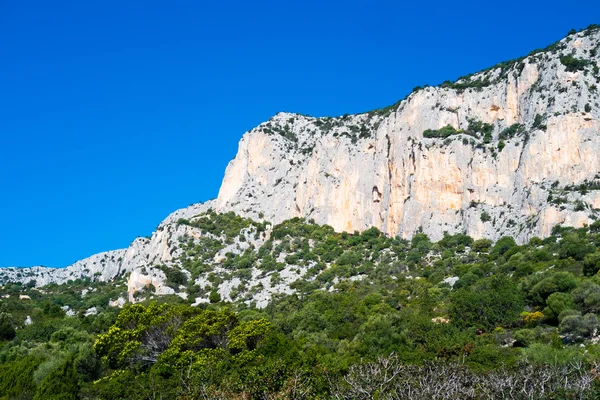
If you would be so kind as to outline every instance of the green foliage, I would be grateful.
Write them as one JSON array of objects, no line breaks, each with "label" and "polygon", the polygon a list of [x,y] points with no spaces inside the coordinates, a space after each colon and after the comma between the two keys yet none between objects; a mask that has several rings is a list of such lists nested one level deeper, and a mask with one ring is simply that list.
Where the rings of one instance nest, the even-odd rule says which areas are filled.
[{"label": "green foliage", "polygon": [[447,125],[437,130],[430,129],[426,129],[423,133],[423,137],[428,138],[440,138],[444,139],[457,134],[461,133],[461,131],[457,130],[452,126],[451,125]]},{"label": "green foliage", "polygon": [[492,134],[494,129],[493,125],[488,123],[484,123],[481,121],[474,119],[470,119],[469,124],[467,130],[474,136],[483,137],[484,143],[490,143],[492,139]]},{"label": "green foliage", "polygon": [[[541,277],[541,280],[534,285],[529,292],[529,296],[535,304],[544,304],[549,296],[554,293],[561,292],[567,293],[577,286],[577,280],[570,272],[555,272],[557,273],[548,274]],[[540,277],[536,277],[533,279],[539,279]]]},{"label": "green foliage", "polygon": [[38,355],[29,355],[18,360],[0,365],[0,398],[31,398],[34,394],[36,390],[36,386],[33,380],[33,375],[35,371],[44,359]]},{"label": "green foliage", "polygon": [[219,311],[197,309],[189,306],[151,303],[148,307],[134,305],[124,308],[116,322],[107,332],[97,338],[94,348],[105,363],[113,369],[122,369],[132,367],[144,368],[157,364],[156,368],[166,371],[192,364],[199,366],[218,361],[229,355],[237,355],[255,350],[262,338],[270,330],[270,324],[263,320],[250,321],[239,323],[235,314],[226,309]]},{"label": "green foliage", "polygon": [[218,236],[225,235],[226,238],[231,239],[238,236],[242,230],[251,226],[252,226],[259,231],[264,231],[266,223],[258,223],[246,218],[241,217],[232,212],[224,213],[217,213],[211,210],[206,213],[194,218],[193,220],[179,219],[176,223],[191,226],[198,228],[203,232],[212,234]]},{"label": "green foliage", "polygon": [[537,129],[546,131],[547,127],[544,123],[544,118],[542,115],[538,114],[536,114],[532,127],[532,129],[536,130]]},{"label": "green foliage", "polygon": [[491,217],[486,211],[482,211],[481,215],[480,216],[481,221],[485,223],[491,221]]},{"label": "green foliage", "polygon": [[437,245],[445,249],[453,249],[462,246],[471,246],[474,242],[473,238],[467,235],[460,233],[455,234],[451,235],[444,231],[444,235],[441,240],[437,242]]},{"label": "green foliage", "polygon": [[600,252],[596,252],[592,253],[589,253],[584,256],[583,265],[582,264],[583,270],[583,274],[587,276],[592,276],[596,274],[600,271]]},{"label": "green foliage", "polygon": [[495,244],[492,248],[491,251],[494,256],[499,256],[507,254],[513,249],[517,247],[516,243],[512,237],[501,237]]},{"label": "green foliage", "polygon": [[599,328],[598,317],[594,314],[589,313],[583,316],[578,312],[574,314],[566,316],[561,320],[559,329],[561,333],[572,336],[576,339],[581,339],[588,338]]},{"label": "green foliage", "polygon": [[472,250],[479,253],[482,252],[487,252],[492,246],[492,241],[488,239],[479,239],[475,241],[474,241],[472,245]]},{"label": "green foliage", "polygon": [[16,335],[15,324],[13,318],[11,314],[7,312],[0,312],[0,341],[7,340],[12,340]]},{"label": "green foliage", "polygon": [[582,261],[588,255],[595,251],[595,245],[586,242],[586,240],[575,234],[571,234],[563,237],[563,243],[559,251],[559,256],[561,259],[572,258],[578,261]]},{"label": "green foliage", "polygon": [[69,359],[60,366],[51,371],[42,381],[38,386],[33,400],[44,400],[48,399],[63,400],[80,400],[79,391],[79,381],[74,367],[73,360]]},{"label": "green foliage", "polygon": [[177,268],[171,267],[165,266],[167,265],[163,265],[159,267],[161,271],[165,274],[166,278],[166,285],[176,290],[179,289],[179,286],[185,286],[188,282],[188,276],[184,272]]},{"label": "green foliage", "polygon": [[585,313],[593,312],[597,314],[600,313],[600,286],[593,282],[589,281],[584,281],[577,287],[571,292],[574,301],[577,305],[579,310]]},{"label": "green foliage", "polygon": [[499,139],[502,140],[508,140],[525,132],[525,126],[521,124],[517,123],[514,124],[504,129],[499,135]]},{"label": "green foliage", "polygon": [[221,301],[221,297],[217,290],[212,290],[209,296],[209,301],[212,303],[217,303]]},{"label": "green foliage", "polygon": [[[207,398],[298,398],[299,385],[307,399],[334,398],[357,368],[392,354],[403,370],[421,374],[418,366],[431,365],[430,371],[460,363],[483,382],[506,366],[514,374],[551,363],[565,366],[577,361],[589,371],[600,358],[600,347],[591,340],[600,310],[599,266],[600,222],[581,228],[557,227],[547,239],[536,238],[518,245],[513,238],[504,237],[495,242],[447,232],[437,243],[420,231],[409,240],[389,237],[375,228],[348,234],[298,218],[274,226],[270,237],[259,250],[250,245],[242,254],[230,253],[215,265],[215,255],[224,249],[227,241],[260,231],[252,221],[240,228],[236,217],[217,222],[207,215],[215,235],[180,238],[180,266],[167,266],[165,273],[176,288],[186,281],[169,269],[194,278],[187,283],[190,300],[174,296],[161,296],[158,303],[128,305],[121,310],[107,307],[108,299],[126,295],[123,282],[106,283],[77,280],[68,285],[53,285],[43,288],[44,294],[22,285],[9,285],[1,289],[0,315],[14,327],[16,336],[0,342],[0,398],[44,396],[51,391],[90,399]],[[289,273],[297,274],[290,286],[296,293],[275,295],[265,309],[256,309],[251,297],[260,287],[242,283],[257,274],[272,285],[289,283]],[[227,303],[217,295],[219,285],[238,276],[243,282],[230,293],[235,302]],[[194,308],[185,303],[200,295],[213,301]],[[86,317],[83,312],[93,304],[101,313]],[[74,317],[67,316],[60,307],[66,305],[76,312]],[[212,284],[202,288],[194,279],[202,277]],[[30,295],[31,302],[18,301],[19,293]],[[31,316],[33,324],[24,326],[25,316]],[[55,377],[59,374],[69,377],[68,382]]]},{"label": "green foliage", "polygon": [[493,276],[480,280],[471,287],[457,290],[452,296],[449,314],[453,323],[463,328],[471,326],[490,331],[498,326],[512,324],[519,320],[519,316],[524,306],[524,300],[516,285],[507,278],[502,276]]},{"label": "green foliage", "polygon": [[544,310],[544,314],[547,318],[556,320],[562,312],[568,310],[576,308],[572,297],[569,293],[558,292],[552,293],[554,294],[549,295],[546,301],[547,306]]},{"label": "green foliage", "polygon": [[560,58],[560,62],[565,66],[566,71],[573,72],[582,71],[590,64],[589,60],[575,58],[575,57],[571,55],[567,55]]}]

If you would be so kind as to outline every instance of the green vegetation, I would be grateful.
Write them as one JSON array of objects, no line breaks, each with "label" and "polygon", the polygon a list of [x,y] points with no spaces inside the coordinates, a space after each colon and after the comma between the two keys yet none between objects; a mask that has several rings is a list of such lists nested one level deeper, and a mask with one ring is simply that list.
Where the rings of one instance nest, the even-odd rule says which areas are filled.
[{"label": "green vegetation", "polygon": [[536,114],[533,125],[532,124],[532,129],[536,130],[537,129],[546,131],[547,127],[544,123],[545,118],[541,115],[540,114]]},{"label": "green vegetation", "polygon": [[524,133],[525,129],[524,125],[517,123],[514,124],[504,129],[499,135],[499,139],[502,140],[507,140],[511,139],[516,136],[518,136]]},{"label": "green vegetation", "polygon": [[179,224],[187,225],[198,228],[204,233],[209,233],[218,237],[223,235],[230,240],[239,234],[241,230],[252,226],[256,228],[258,233],[263,232],[265,228],[265,223],[256,222],[249,219],[238,216],[232,212],[220,214],[210,210],[210,211],[192,219],[193,220],[180,219],[176,222]]},{"label": "green vegetation", "polygon": [[[492,135],[495,127],[491,124],[474,119],[470,119],[468,127],[466,130],[458,130],[449,124],[437,130],[428,129],[423,132],[423,137],[428,138],[437,138],[446,139],[454,135],[463,134],[482,139],[484,144],[489,144],[492,140]],[[463,139],[464,144],[466,139]]]},{"label": "green vegetation", "polygon": [[565,66],[567,71],[572,72],[582,71],[590,64],[589,60],[575,58],[573,55],[568,55],[560,58],[560,62]]},{"label": "green vegetation", "polygon": [[492,138],[492,134],[494,129],[493,125],[488,123],[484,123],[478,120],[470,119],[469,122],[468,131],[472,133],[474,136],[478,137],[481,135],[483,138],[483,142],[487,144],[491,142]]},{"label": "green vegetation", "polygon": [[423,132],[423,136],[426,138],[442,138],[444,139],[449,137],[450,136],[462,133],[462,131],[458,130],[456,130],[453,126],[449,125],[445,125],[447,126],[441,128],[437,130],[428,129]]},{"label": "green vegetation", "polygon": [[[78,280],[66,285],[51,285],[38,290],[18,284],[7,284],[0,289],[0,324],[3,334],[0,344],[0,399],[30,399],[53,398],[77,399],[304,398],[433,398],[431,382],[437,382],[456,398],[502,398],[511,387],[527,388],[515,398],[547,398],[549,390],[561,398],[598,398],[598,383],[589,372],[600,363],[600,347],[594,338],[600,326],[600,221],[580,229],[557,226],[550,237],[520,245],[507,236],[494,243],[486,239],[474,240],[465,234],[446,235],[436,243],[421,232],[409,240],[387,236],[375,228],[352,234],[335,232],[331,227],[296,218],[274,226],[260,248],[249,247],[240,254],[230,254],[219,264],[225,272],[217,274],[211,265],[216,248],[222,249],[227,239],[239,244],[240,236],[255,235],[265,226],[230,214],[218,216],[209,213],[186,222],[208,233],[201,239],[185,238],[178,244],[182,252],[176,261],[193,276],[172,266],[158,266],[173,285],[200,292],[211,301],[194,307],[178,296],[155,297],[120,309],[108,307],[108,300],[126,295],[123,281],[107,283]],[[306,271],[290,284],[296,293],[275,295],[265,308],[257,309],[242,284],[235,302],[219,296],[219,283],[257,268],[273,282],[286,282],[282,270],[289,264]],[[194,278],[207,273],[212,286],[194,289]],[[91,307],[97,307],[97,316],[84,312]],[[18,300],[21,294],[28,294],[32,301]],[[28,315],[34,323],[24,325]],[[70,317],[61,307],[68,306]]]},{"label": "green vegetation", "polygon": [[488,222],[492,220],[491,216],[485,211],[483,211],[480,216],[481,221],[485,223],[486,222]]}]

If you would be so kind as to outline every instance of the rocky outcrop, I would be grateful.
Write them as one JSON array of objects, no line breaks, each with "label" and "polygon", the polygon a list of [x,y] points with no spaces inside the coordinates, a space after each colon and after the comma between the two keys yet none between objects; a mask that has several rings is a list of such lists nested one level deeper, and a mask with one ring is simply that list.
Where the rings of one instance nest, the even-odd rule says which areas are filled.
[{"label": "rocky outcrop", "polygon": [[[547,236],[556,224],[582,226],[599,216],[599,192],[582,188],[593,188],[600,179],[600,107],[597,87],[600,83],[598,68],[600,35],[597,29],[590,29],[567,37],[546,50],[439,87],[428,87],[414,92],[390,110],[333,118],[313,118],[297,114],[281,113],[245,134],[240,142],[236,158],[228,165],[216,204],[217,212],[230,211],[256,218],[259,214],[276,223],[294,217],[306,217],[344,231],[363,230],[374,225],[388,234],[409,237],[420,229],[437,241],[446,232],[496,239],[504,235],[513,235],[520,243],[534,236]],[[431,132],[447,126],[456,131],[446,138],[430,138]]]},{"label": "rocky outcrop", "polygon": [[[113,250],[93,255],[64,268],[51,268],[39,266],[28,268],[18,268],[12,267],[0,269],[0,282],[15,282],[30,283],[36,286],[42,286],[52,283],[62,283],[81,278],[88,278],[99,281],[109,281],[142,267],[170,263],[176,251],[175,246],[177,238],[187,234],[189,227],[176,224],[180,218],[191,218],[213,208],[214,200],[203,203],[198,203],[171,213],[158,227],[150,238],[137,237],[126,249]],[[138,285],[138,289],[143,287]]]},{"label": "rocky outcrop", "polygon": [[13,282],[31,283],[37,286],[43,286],[52,283],[62,283],[80,278],[90,277],[97,280],[108,280],[112,279],[120,273],[123,258],[126,253],[126,249],[120,249],[99,253],[77,262],[65,268],[51,268],[40,266],[25,268],[17,268],[13,267],[0,269],[0,282],[12,281]]}]

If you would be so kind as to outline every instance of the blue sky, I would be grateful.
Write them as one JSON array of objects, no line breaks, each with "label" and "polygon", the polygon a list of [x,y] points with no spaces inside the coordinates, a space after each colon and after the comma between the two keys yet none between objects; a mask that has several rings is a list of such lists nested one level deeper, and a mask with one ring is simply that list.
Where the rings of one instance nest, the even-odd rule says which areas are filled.
[{"label": "blue sky", "polygon": [[56,1],[0,0],[0,266],[63,266],[100,251],[125,247],[137,236],[149,235],[162,219],[177,208],[216,197],[226,165],[235,155],[239,138],[247,130],[282,110],[321,116],[360,112],[392,104],[418,85],[440,83],[545,46],[565,36],[569,29],[600,22],[600,4],[596,1],[569,1],[567,10],[563,1],[450,2],[446,1],[217,1]]}]

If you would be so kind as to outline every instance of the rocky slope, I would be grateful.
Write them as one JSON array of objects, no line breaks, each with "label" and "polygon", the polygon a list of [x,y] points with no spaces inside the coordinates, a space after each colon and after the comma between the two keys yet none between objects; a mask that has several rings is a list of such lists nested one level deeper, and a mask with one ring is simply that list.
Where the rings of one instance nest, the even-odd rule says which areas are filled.
[{"label": "rocky slope", "polygon": [[[281,113],[245,134],[240,143],[237,155],[227,168],[216,206],[218,211],[231,211],[253,217],[262,214],[275,223],[297,216],[314,218],[316,222],[330,224],[337,230],[353,231],[375,226],[388,234],[406,237],[421,229],[437,241],[445,231],[466,233],[474,237],[496,238],[512,234],[520,243],[533,236],[547,236],[555,224],[581,226],[597,216],[600,205],[600,191],[573,191],[572,186],[596,187],[600,174],[600,107],[597,87],[600,83],[598,68],[600,35],[599,29],[590,29],[569,36],[545,50],[438,87],[428,87],[417,90],[390,110],[333,118],[313,118],[297,114]],[[456,133],[444,138],[423,137],[426,130],[437,130],[447,126]]]},{"label": "rocky slope", "polygon": [[[224,299],[242,298],[263,307],[275,293],[290,293],[293,283],[317,265],[313,261],[296,264],[285,250],[277,249],[270,264],[276,263],[277,280],[255,264],[261,246],[290,246],[270,239],[271,225],[298,216],[331,226],[337,231],[361,231],[374,226],[391,236],[409,237],[421,230],[437,241],[446,232],[495,239],[508,234],[523,242],[533,236],[547,236],[556,224],[582,226],[600,217],[600,96],[596,87],[600,85],[600,29],[593,28],[571,35],[544,50],[438,87],[420,88],[394,106],[362,114],[330,118],[318,118],[282,112],[243,135],[236,158],[229,164],[217,199],[175,211],[164,220],[150,238],[136,238],[128,248],[97,254],[60,270],[41,267],[0,269],[0,282],[16,281],[39,286],[81,278],[105,281],[126,277],[130,301],[156,294],[177,294],[183,297],[192,296],[196,303],[206,302],[212,289]],[[233,223],[236,229],[212,231],[205,224],[230,211],[259,222],[241,222],[229,214],[225,223]]]}]

